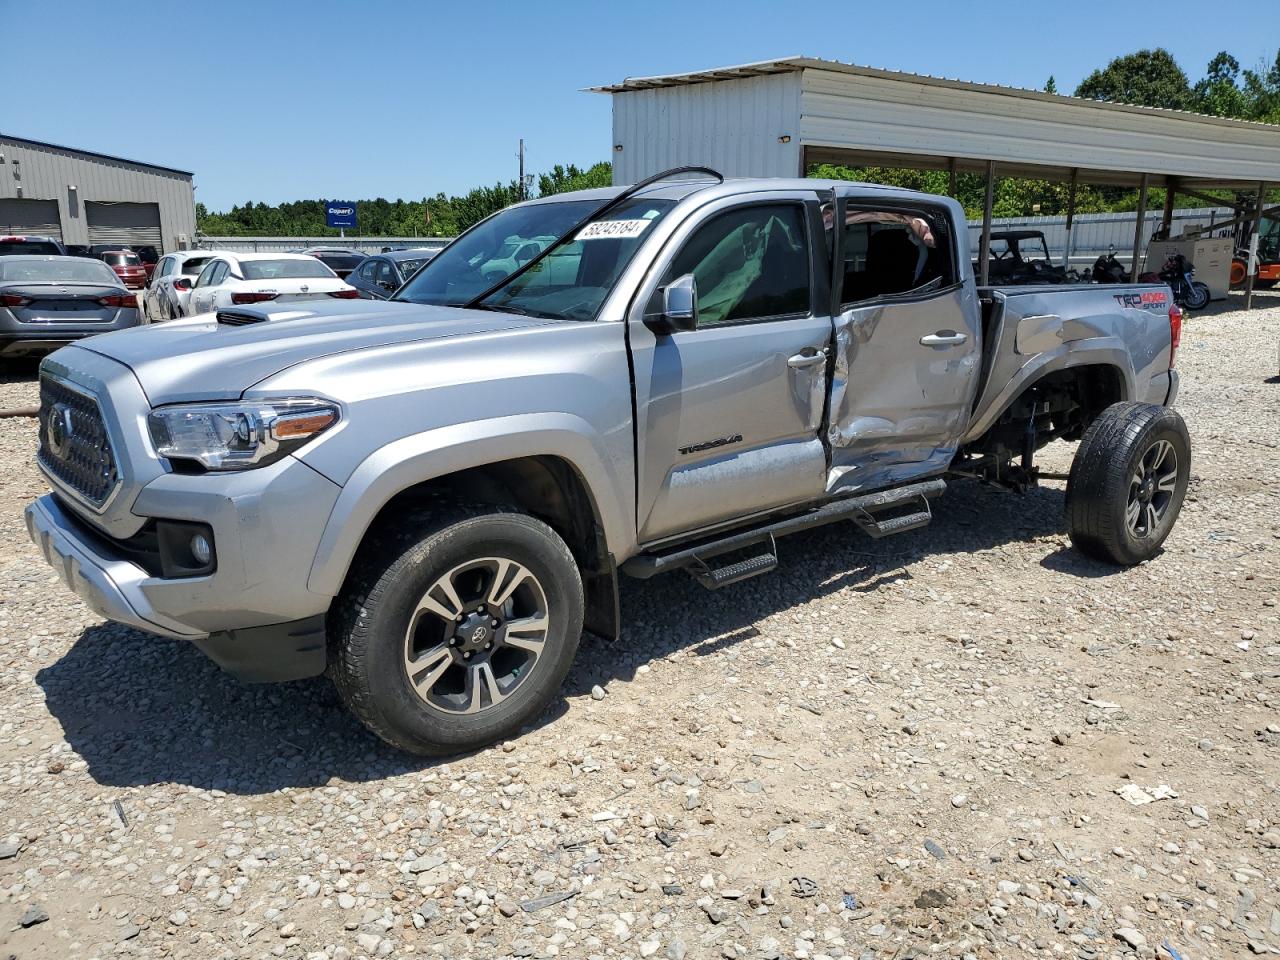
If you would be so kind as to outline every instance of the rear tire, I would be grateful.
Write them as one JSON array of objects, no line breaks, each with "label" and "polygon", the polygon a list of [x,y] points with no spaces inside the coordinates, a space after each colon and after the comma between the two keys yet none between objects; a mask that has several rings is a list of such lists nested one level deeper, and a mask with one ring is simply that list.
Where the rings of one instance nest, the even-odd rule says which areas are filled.
[{"label": "rear tire", "polygon": [[1155,557],[1177,519],[1189,482],[1190,442],[1184,421],[1174,409],[1138,402],[1121,402],[1108,407],[1086,430],[1073,461],[1066,492],[1066,516],[1072,544],[1092,558],[1127,566]]},{"label": "rear tire", "polygon": [[582,631],[584,603],[581,576],[567,545],[550,527],[531,516],[500,507],[451,507],[413,514],[370,535],[356,557],[351,574],[329,617],[330,674],[344,703],[371,731],[396,748],[420,755],[452,754],[479,748],[514,734],[548,705],[570,669]]}]

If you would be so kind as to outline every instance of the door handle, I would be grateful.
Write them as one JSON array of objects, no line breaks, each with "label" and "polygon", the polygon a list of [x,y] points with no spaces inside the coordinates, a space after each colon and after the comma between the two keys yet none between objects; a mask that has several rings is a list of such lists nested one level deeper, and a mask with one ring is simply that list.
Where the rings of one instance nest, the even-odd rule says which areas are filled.
[{"label": "door handle", "polygon": [[826,351],[810,354],[801,353],[790,357],[787,362],[789,367],[796,369],[800,369],[810,367],[825,362],[826,358]]},{"label": "door handle", "polygon": [[939,331],[938,333],[927,335],[920,338],[919,342],[921,345],[936,346],[958,345],[967,341],[967,335],[963,333],[959,333],[951,331]]}]

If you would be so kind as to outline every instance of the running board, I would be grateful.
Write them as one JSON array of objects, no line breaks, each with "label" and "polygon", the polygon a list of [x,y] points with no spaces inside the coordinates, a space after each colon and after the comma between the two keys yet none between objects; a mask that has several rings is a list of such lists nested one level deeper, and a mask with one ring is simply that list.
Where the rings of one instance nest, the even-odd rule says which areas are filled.
[{"label": "running board", "polygon": [[[851,520],[870,535],[877,538],[917,529],[929,523],[932,517],[928,501],[944,492],[947,484],[941,477],[858,496],[834,500],[814,509],[743,530],[730,532],[718,538],[709,538],[687,545],[678,545],[661,552],[639,554],[621,565],[620,570],[630,576],[645,579],[675,569],[694,567],[696,579],[702,571],[712,572],[707,562],[712,558],[767,542],[773,538],[843,520]],[[765,554],[722,569],[726,571],[740,567],[734,574],[724,573],[725,580],[716,587],[772,570],[776,564],[776,551],[771,548]],[[922,508],[908,515],[882,520],[877,519],[875,513],[919,502]],[[773,556],[772,565],[766,564],[765,556]]]},{"label": "running board", "polygon": [[771,535],[767,538],[768,546],[765,553],[712,569],[704,560],[697,559],[687,567],[688,571],[699,584],[708,590],[716,590],[771,571],[778,567],[775,539]]}]

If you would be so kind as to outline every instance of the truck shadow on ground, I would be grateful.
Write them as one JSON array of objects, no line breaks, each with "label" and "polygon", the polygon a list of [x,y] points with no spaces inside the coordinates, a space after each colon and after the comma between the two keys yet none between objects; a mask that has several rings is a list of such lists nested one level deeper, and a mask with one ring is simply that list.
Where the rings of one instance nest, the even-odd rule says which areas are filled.
[{"label": "truck shadow on ground", "polygon": [[[244,686],[218,670],[189,644],[160,640],[114,623],[88,627],[63,658],[38,672],[36,679],[70,746],[87,762],[89,776],[102,785],[125,787],[174,782],[246,796],[344,781],[368,781],[429,768],[439,761],[404,755],[380,743],[343,710],[333,689],[324,678],[272,686]],[[780,570],[719,592],[708,592],[679,572],[646,582],[624,581],[622,596],[624,635],[614,643],[587,636],[565,688],[566,697],[584,696],[594,685],[632,679],[638,666],[686,649],[700,655],[733,654],[733,647],[758,635],[758,621],[837,591],[871,592],[888,580],[911,579],[910,562],[955,553],[994,552],[992,574],[1009,578],[1011,591],[1016,590],[1016,565],[1027,561],[999,552],[1007,543],[1045,539],[1046,554],[1062,543],[1063,490],[1049,486],[1019,496],[961,481],[936,506],[936,521],[928,528],[877,542],[845,523],[779,540]],[[562,697],[535,722],[535,728],[555,722],[572,707]],[[1075,572],[1106,569],[1081,559]]]}]

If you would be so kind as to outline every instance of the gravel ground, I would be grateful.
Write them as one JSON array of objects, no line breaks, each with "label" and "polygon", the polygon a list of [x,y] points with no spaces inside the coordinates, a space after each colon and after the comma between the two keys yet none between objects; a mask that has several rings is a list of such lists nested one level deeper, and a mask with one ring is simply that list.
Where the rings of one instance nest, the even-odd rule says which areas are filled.
[{"label": "gravel ground", "polygon": [[[444,764],[391,753],[347,717],[324,680],[252,689],[223,676],[193,649],[102,622],[62,588],[26,539],[19,508],[44,487],[32,465],[34,422],[0,418],[0,956],[350,959],[354,956],[760,958],[964,956],[1211,957],[1280,952],[1280,590],[1275,563],[1280,541],[1280,384],[1276,383],[1280,298],[1250,315],[1217,311],[1188,321],[1179,366],[1195,454],[1190,498],[1162,557],[1122,572],[1080,558],[1063,535],[1061,483],[1019,496],[972,484],[954,484],[930,529],[875,543],[842,526],[782,540],[780,572],[712,595],[679,575],[624,586],[625,638],[614,644],[586,640],[563,702],[517,741]],[[0,382],[0,409],[34,403],[30,374]],[[1072,448],[1049,448],[1044,465],[1065,470]]]}]

